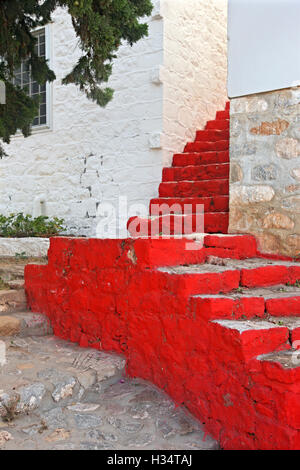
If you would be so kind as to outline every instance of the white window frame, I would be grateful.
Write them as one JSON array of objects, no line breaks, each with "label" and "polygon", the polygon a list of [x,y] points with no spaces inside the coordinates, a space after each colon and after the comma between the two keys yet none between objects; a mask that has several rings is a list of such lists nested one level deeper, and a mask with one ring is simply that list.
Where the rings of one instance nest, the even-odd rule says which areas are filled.
[{"label": "white window frame", "polygon": [[[32,126],[31,131],[31,135],[40,133],[51,132],[53,129],[53,83],[46,82],[46,124]],[[45,57],[48,62],[50,69],[52,69],[53,60],[52,53],[53,49],[52,44],[52,24],[49,24],[42,27],[35,28],[32,32],[34,33],[43,30],[45,31]],[[17,138],[23,136],[22,132],[19,129],[16,134],[10,138]]]}]

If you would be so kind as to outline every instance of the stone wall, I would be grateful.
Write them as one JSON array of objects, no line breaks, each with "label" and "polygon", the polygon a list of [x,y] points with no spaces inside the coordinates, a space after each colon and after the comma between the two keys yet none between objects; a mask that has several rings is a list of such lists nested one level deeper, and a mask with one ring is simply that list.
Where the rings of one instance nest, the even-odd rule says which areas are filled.
[{"label": "stone wall", "polygon": [[300,88],[295,88],[254,95],[250,97],[236,98],[231,100],[230,157],[231,161],[230,210],[230,232],[247,233],[253,234],[258,238],[260,250],[266,253],[273,253],[294,256],[299,255],[300,249],[300,95]]},{"label": "stone wall", "polygon": [[202,129],[209,119],[214,119],[216,111],[224,109],[227,98],[226,80],[227,76],[227,0],[165,0],[162,4],[162,12],[164,20],[164,66],[162,70],[162,78],[164,87],[163,116],[163,150],[164,166],[169,166],[173,153],[182,151],[186,143],[194,140],[196,130]]}]

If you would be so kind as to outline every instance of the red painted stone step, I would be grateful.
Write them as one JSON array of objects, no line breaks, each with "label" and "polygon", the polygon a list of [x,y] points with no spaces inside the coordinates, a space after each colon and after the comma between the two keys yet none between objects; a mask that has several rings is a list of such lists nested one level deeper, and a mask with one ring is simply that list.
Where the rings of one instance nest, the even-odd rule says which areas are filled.
[{"label": "red painted stone step", "polygon": [[223,120],[216,120],[208,121],[206,125],[205,129],[210,130],[208,129],[221,130],[228,130],[229,128],[229,119]]},{"label": "red painted stone step", "polygon": [[270,315],[279,317],[286,316],[300,316],[300,292],[298,295],[275,298],[271,298],[266,301],[266,312]]},{"label": "red painted stone step", "polygon": [[219,212],[221,213],[205,213],[204,216],[204,229],[205,233],[222,233],[226,234],[228,232],[229,218],[229,213],[223,213]]},{"label": "red painted stone step", "polygon": [[224,120],[224,119],[228,120],[230,118],[230,114],[229,110],[224,110],[226,111],[218,111],[216,114],[216,120]]},{"label": "red painted stone step", "polygon": [[265,354],[279,350],[291,348],[287,344],[289,336],[289,332],[288,328],[284,326],[280,326],[262,319],[245,321],[239,320],[213,320],[215,340],[223,352],[224,356],[231,355],[233,349],[230,343],[234,344],[235,360],[243,360],[248,361],[262,354]]},{"label": "red painted stone step", "polygon": [[221,141],[209,142],[201,142],[201,141],[189,143],[186,145],[184,150],[186,153],[193,152],[199,152],[197,153],[203,152],[224,151],[228,150],[229,148],[229,141],[227,140],[219,140]]},{"label": "red painted stone step", "polygon": [[150,215],[154,215],[173,213],[179,213],[181,214],[185,212],[192,213],[197,213],[203,209],[205,213],[206,212],[227,212],[229,209],[229,196],[210,196],[212,197],[194,198],[162,198],[152,199],[150,203]]},{"label": "red painted stone step", "polygon": [[[254,258],[242,260],[232,259],[216,259],[212,260],[207,260],[205,264],[178,267],[160,268],[160,270],[173,275],[192,276],[206,276],[211,273],[217,274],[221,276],[226,273],[235,273],[239,278],[239,282],[237,287],[233,287],[233,289],[243,287],[266,287],[288,283],[295,284],[300,277],[300,263],[287,262],[272,260],[267,260],[259,258]],[[245,279],[251,279],[251,285],[246,286]],[[198,293],[210,294],[213,292],[204,290]],[[218,293],[222,291],[221,289]]]},{"label": "red painted stone step", "polygon": [[240,259],[253,258],[257,256],[257,243],[255,237],[251,235],[235,235],[215,234],[205,236],[204,243],[205,248],[207,257],[210,256],[216,256],[222,258],[236,259]]},{"label": "red painted stone step", "polygon": [[286,317],[290,318],[294,315],[300,315],[300,288],[290,287],[284,292],[285,285],[279,285],[266,288],[244,289],[240,288],[237,292],[232,292],[227,294],[194,296],[191,300],[191,308],[195,315],[200,315],[208,319],[233,319],[238,320],[242,318],[249,319],[268,317],[273,314],[268,309],[269,302],[277,302],[283,305],[292,307],[291,309],[285,308],[281,309],[282,315],[278,315],[278,319]]},{"label": "red painted stone step", "polygon": [[189,153],[175,154],[173,158],[173,166],[178,167],[191,166],[195,166],[205,164],[216,164],[229,163],[229,151],[228,150],[224,151],[215,152],[195,153]]},{"label": "red painted stone step", "polygon": [[210,142],[222,140],[228,140],[229,138],[229,129],[227,130],[201,130],[196,132],[196,136],[195,141],[206,141]]},{"label": "red painted stone step", "polygon": [[128,231],[132,237],[154,237],[160,235],[177,235],[199,233],[215,233],[220,232],[225,234],[228,228],[229,213],[207,213],[205,214],[200,214],[178,215],[153,216],[145,219],[136,217],[129,219],[128,224]]},{"label": "red painted stone step", "polygon": [[181,181],[193,181],[215,179],[224,179],[229,178],[229,163],[219,164],[196,166],[177,167],[165,168],[163,170],[162,182]]},{"label": "red painted stone step", "polygon": [[228,179],[218,179],[214,180],[205,181],[185,182],[179,182],[161,183],[159,187],[159,197],[203,197],[219,195],[228,195],[229,191],[229,183]]}]

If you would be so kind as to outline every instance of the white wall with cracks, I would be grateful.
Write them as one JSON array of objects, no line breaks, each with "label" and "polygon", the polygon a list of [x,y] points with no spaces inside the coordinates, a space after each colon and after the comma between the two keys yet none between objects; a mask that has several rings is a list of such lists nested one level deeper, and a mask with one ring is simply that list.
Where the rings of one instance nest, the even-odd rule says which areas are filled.
[{"label": "white wall with cracks", "polygon": [[[99,236],[108,237],[127,237],[126,224],[128,216],[133,214],[132,209],[127,212],[124,201],[127,197],[127,207],[137,206],[147,211],[150,199],[157,196],[163,166],[169,165],[171,154],[182,151],[186,141],[194,138],[194,133],[226,103],[226,0],[162,0],[156,1],[154,10],[149,20],[149,35],[131,48],[125,44],[120,48],[109,84],[116,92],[113,100],[104,110],[91,102],[73,85],[63,86],[61,80],[76,61],[79,51],[70,18],[64,10],[58,9],[54,15],[50,30],[51,65],[57,77],[52,86],[50,127],[33,133],[32,137],[15,136],[6,148],[9,156],[0,161],[0,213],[23,212],[37,215],[42,206],[46,215],[64,218],[68,227],[68,232],[76,235],[95,236],[97,224],[108,217],[105,210],[100,217],[96,210],[112,205],[116,214],[116,220],[111,210],[109,223],[101,225]],[[119,197],[123,198],[120,208]]]}]

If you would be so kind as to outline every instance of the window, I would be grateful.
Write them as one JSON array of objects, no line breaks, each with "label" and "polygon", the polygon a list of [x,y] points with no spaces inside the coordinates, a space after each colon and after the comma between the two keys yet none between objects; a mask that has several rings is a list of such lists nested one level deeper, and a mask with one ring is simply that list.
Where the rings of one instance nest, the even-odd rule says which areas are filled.
[{"label": "window", "polygon": [[[40,102],[39,111],[33,122],[33,127],[45,126],[49,126],[49,97],[50,89],[49,84],[40,85],[32,78],[28,61],[23,60],[21,66],[15,71],[14,84],[18,85],[25,90],[28,95],[32,97],[39,96]],[[36,53],[41,57],[48,59],[47,34],[47,27],[34,32],[34,34],[37,39],[35,47]]]}]

